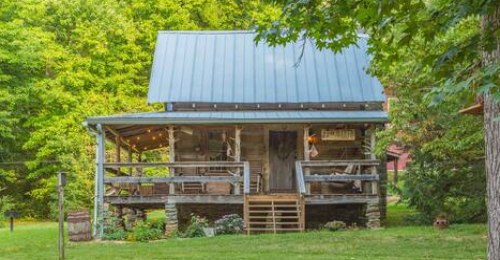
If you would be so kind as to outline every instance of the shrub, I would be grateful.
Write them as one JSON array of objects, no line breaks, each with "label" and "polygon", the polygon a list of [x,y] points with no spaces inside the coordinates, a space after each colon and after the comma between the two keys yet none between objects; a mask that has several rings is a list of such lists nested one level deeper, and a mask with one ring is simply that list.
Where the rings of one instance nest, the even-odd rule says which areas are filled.
[{"label": "shrub", "polygon": [[105,220],[106,225],[104,239],[107,240],[124,240],[145,242],[146,241],[159,239],[163,237],[164,232],[165,228],[165,224],[164,220],[160,219],[155,219],[144,221],[139,221],[135,222],[134,228],[129,232],[125,231],[121,222],[121,220],[108,214]]},{"label": "shrub", "polygon": [[186,232],[181,236],[184,237],[188,238],[201,237],[205,237],[206,235],[203,229],[208,227],[208,221],[204,218],[195,215],[191,215],[191,222],[189,226],[187,227]]},{"label": "shrub", "polygon": [[486,222],[486,216],[485,191],[486,181],[484,173],[484,160],[478,159],[474,156],[470,156],[466,148],[474,149],[471,147],[467,146],[460,150],[460,155],[454,154],[451,156],[436,156],[432,153],[417,151],[412,152],[412,162],[407,166],[405,186],[403,188],[402,196],[410,207],[416,208],[421,214],[413,217],[413,221],[423,224],[431,224],[438,213],[445,213],[448,215],[450,222],[457,223]]},{"label": "shrub", "polygon": [[104,235],[104,239],[107,240],[125,240],[127,239],[129,234],[124,230],[115,230],[117,231],[109,232],[105,233]]},{"label": "shrub", "polygon": [[217,235],[220,234],[238,234],[243,232],[244,225],[244,221],[243,220],[239,215],[235,214],[230,214],[232,215],[227,215],[223,216],[220,220],[215,221],[215,232]]},{"label": "shrub", "polygon": [[146,242],[146,241],[159,239],[163,237],[163,228],[157,228],[153,225],[151,225],[151,222],[145,221],[138,221],[135,226],[133,230],[128,234],[127,239],[127,240],[131,241],[135,241]]},{"label": "shrub", "polygon": [[165,219],[150,219],[146,220],[146,222],[149,227],[153,229],[157,229],[162,231],[163,233],[165,230]]},{"label": "shrub", "polygon": [[330,221],[324,225],[324,228],[330,231],[335,231],[342,230],[346,229],[347,226],[345,222],[341,221]]}]

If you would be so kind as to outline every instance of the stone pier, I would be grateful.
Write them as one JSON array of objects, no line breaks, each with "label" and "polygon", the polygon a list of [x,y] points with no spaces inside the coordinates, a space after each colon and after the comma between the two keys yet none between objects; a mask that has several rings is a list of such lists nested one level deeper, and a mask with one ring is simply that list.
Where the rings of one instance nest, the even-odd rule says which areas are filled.
[{"label": "stone pier", "polygon": [[168,237],[175,235],[178,230],[178,212],[176,204],[170,203],[166,203],[165,206],[166,221],[165,228],[165,235]]},{"label": "stone pier", "polygon": [[377,203],[368,203],[366,206],[365,216],[366,218],[366,227],[372,229],[380,228],[381,227],[381,223],[380,218],[381,217],[379,204]]}]

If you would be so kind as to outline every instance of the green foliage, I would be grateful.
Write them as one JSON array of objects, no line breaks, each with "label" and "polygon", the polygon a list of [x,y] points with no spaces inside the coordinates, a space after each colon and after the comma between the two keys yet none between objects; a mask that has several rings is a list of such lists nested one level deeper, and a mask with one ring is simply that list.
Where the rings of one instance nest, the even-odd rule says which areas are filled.
[{"label": "green foliage", "polygon": [[345,230],[347,227],[346,223],[342,221],[330,221],[324,225],[324,228],[330,231],[334,231]]},{"label": "green foliage", "polygon": [[486,179],[484,175],[484,160],[472,160],[466,156],[455,155],[451,159],[454,161],[437,159],[429,153],[422,153],[415,151],[414,160],[407,169],[407,178],[406,187],[403,191],[403,196],[407,198],[409,205],[417,208],[423,215],[421,220],[427,223],[431,223],[436,216],[445,212],[451,222],[486,222],[486,207],[485,202],[486,192],[484,187],[486,186]]},{"label": "green foliage", "polygon": [[387,93],[395,98],[390,101],[391,127],[377,134],[380,141],[376,150],[380,155],[394,142],[407,149],[412,155],[412,165],[407,173],[403,193],[404,198],[422,213],[421,218],[428,221],[440,212],[447,212],[455,222],[482,221],[486,210],[485,205],[484,145],[481,118],[473,118],[457,113],[461,106],[471,103],[478,94],[488,92],[500,97],[498,71],[500,67],[497,63],[486,66],[481,62],[483,51],[488,52],[497,47],[498,33],[489,25],[481,27],[481,17],[494,13],[499,1],[448,1],[444,0],[418,1],[290,1],[278,1],[284,5],[281,18],[272,23],[261,24],[258,29],[259,36],[274,44],[281,44],[291,41],[313,39],[317,46],[338,51],[342,48],[357,42],[360,30],[368,35],[372,59],[369,72],[378,77],[385,87]]},{"label": "green foliage", "polygon": [[215,232],[217,235],[228,234],[238,234],[243,232],[244,226],[244,220],[237,214],[232,214],[230,215],[226,215],[224,216],[220,219],[215,221]]},{"label": "green foliage", "polygon": [[193,214],[191,216],[190,224],[186,229],[186,230],[182,235],[182,237],[189,238],[201,237],[205,237],[206,235],[204,230],[203,229],[208,227],[208,221],[205,219],[200,217]]},{"label": "green foliage", "polygon": [[129,234],[127,231],[123,230],[117,230],[112,232],[111,232],[104,234],[104,240],[117,240],[122,241],[126,240],[129,236]]},{"label": "green foliage", "polygon": [[8,219],[5,219],[4,214],[7,211],[14,209],[14,205],[12,197],[6,195],[2,196],[0,194],[0,228],[4,227],[5,225],[5,221]]},{"label": "green foliage", "polygon": [[134,222],[134,228],[130,231],[125,231],[123,227],[123,223],[118,218],[110,217],[106,217],[106,225],[104,237],[105,240],[123,240],[145,242],[152,240],[162,239],[165,229],[165,221],[162,219],[158,219],[139,221]]},{"label": "green foliage", "polygon": [[162,238],[164,233],[164,222],[163,225],[159,225],[160,221],[151,222],[145,221],[139,221],[137,222],[136,222],[134,227],[132,231],[128,234],[127,239],[127,240],[132,241],[146,242],[152,240],[156,240]]},{"label": "green foliage", "polygon": [[181,1],[137,0],[70,0],[66,1],[54,0],[41,1],[35,0],[2,0],[0,7],[0,162],[22,162],[9,165],[0,171],[0,187],[7,187],[4,193],[12,196],[26,215],[36,217],[54,217],[56,201],[55,176],[57,171],[63,170],[70,173],[66,194],[68,206],[76,208],[89,208],[93,199],[94,155],[94,141],[82,124],[86,117],[121,113],[144,112],[162,109],[158,106],[147,106],[145,101],[153,51],[158,30],[248,29],[252,23],[279,15],[274,5],[256,1],[220,0],[185,0]]}]

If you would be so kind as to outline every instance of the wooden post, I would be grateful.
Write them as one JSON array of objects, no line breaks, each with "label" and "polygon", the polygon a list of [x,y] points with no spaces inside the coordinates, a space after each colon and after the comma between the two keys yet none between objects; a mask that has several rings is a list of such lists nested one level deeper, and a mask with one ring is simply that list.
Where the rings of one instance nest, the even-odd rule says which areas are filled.
[{"label": "wooden post", "polygon": [[66,174],[62,172],[58,172],[58,179],[57,185],[58,195],[59,217],[59,236],[58,240],[59,258],[60,260],[64,260],[65,259],[64,248],[64,188],[66,181]]},{"label": "wooden post", "polygon": [[[133,153],[131,149],[128,150],[128,155],[127,160],[129,163],[132,162],[133,157]],[[128,170],[129,175],[132,176],[132,167],[129,167]]]},{"label": "wooden post", "polygon": [[[303,140],[304,150],[304,161],[310,161],[310,154],[309,139],[309,135],[310,125],[308,125],[304,127],[304,131],[303,136],[304,136]],[[311,185],[308,181],[308,183],[306,183],[306,193],[308,196],[311,192]],[[309,167],[305,167],[304,170],[304,174],[305,176],[309,176],[310,174],[310,169]]]},{"label": "wooden post", "polygon": [[393,180],[393,184],[396,189],[398,185],[398,158],[395,158],[394,161],[394,170],[393,175],[394,173]]},{"label": "wooden post", "polygon": [[[175,162],[175,141],[174,128],[175,127],[172,126],[168,127],[168,131],[169,151],[169,161],[171,162]],[[170,183],[169,186],[169,194],[173,195],[174,193],[175,195],[175,187],[174,183]],[[170,168],[170,176],[175,176],[175,168]]]},{"label": "wooden post", "polygon": [[115,161],[117,162],[121,162],[121,137],[118,135],[115,136],[116,153]]},{"label": "wooden post", "polygon": [[[370,132],[370,159],[372,160],[376,160],[375,150],[376,138],[375,133],[375,129],[371,129]],[[372,194],[378,194],[378,185],[377,181],[372,181],[371,186],[371,190]],[[372,174],[377,174],[377,168],[376,166],[372,166],[371,169]]]},{"label": "wooden post", "polygon": [[[242,127],[240,126],[236,126],[235,129],[235,152],[234,161],[239,162],[241,161],[241,135]],[[234,194],[239,195],[240,193],[240,182],[236,182],[234,186]],[[237,176],[241,176],[241,172],[239,168],[238,168],[236,172]]]},{"label": "wooden post", "polygon": [[96,198],[94,217],[94,233],[95,237],[103,238],[104,229],[104,173],[105,151],[105,137],[103,128],[101,124],[98,124],[96,128],[97,128],[97,132],[96,137],[97,141],[96,166],[96,183],[97,181],[96,189],[97,193]]}]

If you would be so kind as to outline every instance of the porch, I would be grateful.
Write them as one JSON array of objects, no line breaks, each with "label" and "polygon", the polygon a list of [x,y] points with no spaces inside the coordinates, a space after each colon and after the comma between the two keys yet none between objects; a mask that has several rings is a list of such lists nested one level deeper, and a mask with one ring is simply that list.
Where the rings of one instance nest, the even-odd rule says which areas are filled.
[{"label": "porch", "polygon": [[[236,125],[126,125],[118,124],[96,125],[97,148],[96,211],[95,219],[99,222],[109,205],[136,209],[165,208],[168,214],[177,215],[176,205],[233,205],[244,210],[238,214],[245,216],[248,231],[252,230],[252,223],[257,224],[256,231],[303,230],[306,225],[305,213],[307,205],[335,205],[356,204],[374,207],[379,211],[380,189],[378,168],[381,164],[372,153],[375,142],[374,133],[377,124],[272,124],[258,125],[254,124]],[[280,227],[279,223],[287,223],[280,217],[291,218],[290,214],[283,215],[275,205],[280,204],[283,198],[292,204],[296,203],[295,215],[298,225]],[[333,133],[338,129],[341,134],[340,140],[328,140],[324,132]],[[268,206],[258,208],[256,214],[251,213],[256,200]],[[269,215],[274,217],[270,219],[274,225],[262,224],[260,219],[267,219]],[[379,223],[380,213],[374,220]],[[103,232],[97,225],[96,230]],[[151,153],[156,156],[151,160]]]}]

